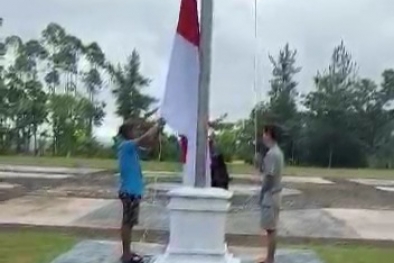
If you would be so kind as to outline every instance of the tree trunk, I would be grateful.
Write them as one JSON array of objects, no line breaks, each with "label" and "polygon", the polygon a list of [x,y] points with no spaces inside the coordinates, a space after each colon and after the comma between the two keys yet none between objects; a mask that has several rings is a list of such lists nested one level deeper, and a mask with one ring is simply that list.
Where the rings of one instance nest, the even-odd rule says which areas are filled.
[{"label": "tree trunk", "polygon": [[329,157],[328,168],[330,169],[332,167],[332,163],[333,153],[332,145],[330,143],[329,150]]},{"label": "tree trunk", "polygon": [[291,153],[292,165],[296,164],[295,163],[295,158],[294,160],[295,156],[294,157],[295,153],[295,150],[294,141],[292,141],[291,144]]},{"label": "tree trunk", "polygon": [[55,129],[53,127],[53,138],[52,142],[53,144],[52,146],[53,156],[56,156],[57,152],[57,134]]},{"label": "tree trunk", "polygon": [[159,132],[158,141],[158,161],[161,162],[162,160],[162,140],[161,135]]},{"label": "tree trunk", "polygon": [[[90,117],[89,115],[89,121],[88,134],[88,138],[90,139],[92,138],[93,130],[93,118],[95,118],[91,115]],[[93,91],[90,91],[90,100],[93,105],[94,103],[94,95]]]},{"label": "tree trunk", "polygon": [[34,155],[36,156],[38,155],[37,146],[37,126],[34,126],[34,132],[33,130],[34,135],[33,133],[34,139]]}]

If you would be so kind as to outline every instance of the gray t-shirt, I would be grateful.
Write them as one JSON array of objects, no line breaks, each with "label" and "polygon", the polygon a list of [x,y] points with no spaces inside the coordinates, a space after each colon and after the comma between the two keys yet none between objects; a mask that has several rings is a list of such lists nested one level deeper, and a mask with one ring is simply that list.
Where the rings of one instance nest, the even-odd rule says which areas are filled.
[{"label": "gray t-shirt", "polygon": [[280,149],[278,145],[273,145],[275,146],[271,147],[264,158],[262,170],[263,172],[263,176],[267,176],[270,175],[274,177],[274,179],[272,191],[274,192],[281,191],[282,189],[282,183],[281,185],[282,178],[282,174],[284,167],[284,156],[281,149]]}]

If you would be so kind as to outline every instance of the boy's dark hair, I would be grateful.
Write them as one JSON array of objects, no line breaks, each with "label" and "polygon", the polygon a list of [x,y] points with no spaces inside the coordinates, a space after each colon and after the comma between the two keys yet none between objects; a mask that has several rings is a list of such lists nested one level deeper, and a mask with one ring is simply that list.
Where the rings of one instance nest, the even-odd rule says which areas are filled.
[{"label": "boy's dark hair", "polygon": [[133,139],[128,137],[129,132],[133,130],[134,126],[132,122],[128,121],[124,123],[119,127],[118,136],[122,137],[124,139]]},{"label": "boy's dark hair", "polygon": [[278,125],[272,124],[267,124],[269,125],[265,125],[263,129],[264,133],[268,133],[273,140],[277,142],[279,142],[281,139],[282,132],[280,127]]}]

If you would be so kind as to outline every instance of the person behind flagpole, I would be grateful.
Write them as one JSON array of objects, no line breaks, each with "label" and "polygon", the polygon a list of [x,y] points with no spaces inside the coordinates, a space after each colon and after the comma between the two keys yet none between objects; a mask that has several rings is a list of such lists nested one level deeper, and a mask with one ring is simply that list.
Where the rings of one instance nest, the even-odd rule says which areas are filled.
[{"label": "person behind flagpole", "polygon": [[187,155],[188,141],[186,136],[184,135],[179,135],[179,139],[180,155],[180,161],[182,165],[182,168],[183,178],[185,178],[186,169]]},{"label": "person behind flagpole", "polygon": [[143,262],[143,258],[130,250],[132,229],[138,222],[140,202],[144,191],[143,178],[140,162],[139,151],[139,147],[147,144],[153,137],[157,136],[164,124],[163,120],[160,120],[142,136],[136,138],[136,129],[138,125],[132,121],[127,121],[119,127],[117,153],[120,176],[120,185],[118,194],[123,206],[123,212],[121,230],[121,234],[123,253],[121,259],[122,262],[127,263],[139,263]]},{"label": "person behind flagpole", "polygon": [[212,187],[221,188],[227,190],[228,190],[229,184],[229,175],[227,167],[224,156],[217,147],[216,145],[214,132],[212,131],[209,136],[209,141],[210,165],[211,181],[211,185]]},{"label": "person behind flagpole", "polygon": [[182,164],[186,163],[187,147],[188,142],[186,136],[183,135],[179,135],[180,154],[180,161]]},{"label": "person behind flagpole", "polygon": [[284,156],[281,149],[278,144],[280,140],[281,132],[279,126],[273,125],[266,125],[263,129],[263,133],[262,140],[264,144],[268,149],[264,157],[261,155],[265,153],[257,153],[256,163],[259,173],[261,173],[263,177],[260,198],[261,216],[260,225],[262,229],[267,236],[267,241],[268,245],[266,258],[265,261],[260,261],[266,263],[274,263],[277,239],[277,228],[279,219],[279,215],[281,203],[282,182],[282,174],[284,167]]}]

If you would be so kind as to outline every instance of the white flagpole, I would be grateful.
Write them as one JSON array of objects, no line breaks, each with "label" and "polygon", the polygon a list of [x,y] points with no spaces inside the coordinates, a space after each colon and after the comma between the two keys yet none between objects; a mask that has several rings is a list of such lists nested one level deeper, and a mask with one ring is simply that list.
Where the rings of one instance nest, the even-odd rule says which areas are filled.
[{"label": "white flagpole", "polygon": [[200,20],[201,28],[200,51],[200,73],[198,99],[198,118],[196,148],[196,156],[195,179],[195,187],[203,188],[204,187],[208,187],[207,170],[208,123],[209,119],[209,95],[211,72],[211,55],[212,33],[213,7],[213,0],[201,0],[201,11]]},{"label": "white flagpole", "polygon": [[259,111],[257,105],[259,104],[260,100],[260,95],[258,91],[258,81],[257,77],[259,73],[258,70],[258,51],[259,53],[258,46],[258,40],[259,42],[258,35],[258,0],[254,0],[254,30],[255,44],[254,65],[254,75],[253,88],[255,97],[254,100],[254,110],[255,108],[254,117],[254,131],[255,153],[257,153],[258,149],[258,142],[257,144],[258,139],[259,119],[260,116],[258,116]]}]

